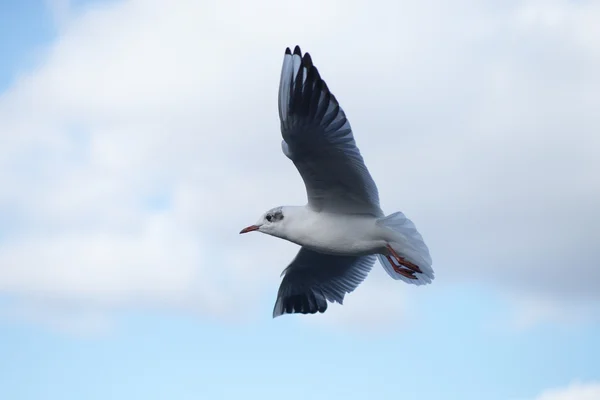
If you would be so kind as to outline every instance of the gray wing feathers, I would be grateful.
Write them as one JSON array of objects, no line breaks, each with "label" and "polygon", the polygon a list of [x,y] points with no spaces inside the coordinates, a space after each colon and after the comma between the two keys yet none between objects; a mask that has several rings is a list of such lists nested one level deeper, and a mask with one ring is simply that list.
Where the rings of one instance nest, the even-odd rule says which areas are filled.
[{"label": "gray wing feathers", "polygon": [[376,258],[374,255],[359,257],[326,255],[302,247],[296,257],[283,272],[284,277],[280,286],[273,312],[273,317],[294,313],[313,314],[317,312],[324,313],[327,308],[327,301],[343,303],[344,295],[355,290],[366,277],[370,271]]},{"label": "gray wing feathers", "polygon": [[288,47],[284,56],[279,91],[279,113],[283,138],[282,149],[285,155],[294,162],[305,183],[310,207],[318,211],[325,210],[336,212],[371,214],[375,216],[382,215],[379,205],[378,190],[364,163],[362,156],[355,142],[350,124],[343,110],[320,76],[308,52],[302,56],[300,49],[296,46],[293,55]]}]

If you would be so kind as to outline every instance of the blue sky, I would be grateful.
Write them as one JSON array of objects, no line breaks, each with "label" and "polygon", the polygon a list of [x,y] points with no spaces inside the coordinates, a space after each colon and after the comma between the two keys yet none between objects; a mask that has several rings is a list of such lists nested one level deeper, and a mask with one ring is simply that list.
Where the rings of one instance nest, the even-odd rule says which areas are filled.
[{"label": "blue sky", "polygon": [[[592,3],[520,1],[493,6],[462,0],[444,14],[430,11],[437,1],[370,4],[328,2],[313,16],[314,1],[294,10],[266,0],[251,9],[233,0],[223,3],[93,1],[4,2],[0,9],[0,148],[0,179],[6,183],[0,206],[0,399],[195,399],[199,398],[320,399],[386,399],[589,400],[600,395],[600,274],[596,259],[600,192],[596,177],[599,117],[591,112],[598,107],[600,48],[593,38],[600,9]],[[261,236],[238,237],[237,232],[273,205],[304,201],[304,190],[293,166],[280,153],[275,96],[283,50],[299,42],[308,51],[347,112],[388,211],[401,208],[416,221],[433,252],[436,281],[420,289],[387,279],[379,266],[341,307],[331,306],[325,315],[270,317],[281,271],[297,251],[295,246]],[[284,20],[288,15],[312,19],[313,29]],[[405,161],[399,173],[390,170],[401,147]],[[358,23],[366,26],[364,35],[353,33]],[[379,78],[365,82],[365,73]]]},{"label": "blue sky", "polygon": [[274,322],[265,317],[243,326],[235,326],[164,314],[134,313],[119,314],[119,331],[105,338],[76,338],[45,331],[25,324],[2,323],[3,389],[6,398],[146,398],[150,399],[247,396],[251,398],[278,398],[283,395],[290,399],[339,397],[358,399],[368,396],[391,398],[401,395],[405,398],[424,399],[450,398],[529,399],[547,387],[566,386],[574,380],[592,381],[598,377],[597,326],[574,330],[540,326],[525,333],[496,332],[484,326],[488,316],[501,311],[497,303],[481,292],[467,287],[428,297],[420,307],[424,312],[424,319],[419,324],[382,335],[358,335],[341,331],[332,332],[305,326],[291,319]]},{"label": "blue sky", "polygon": [[32,51],[48,43],[54,35],[54,26],[46,8],[42,2],[36,2],[36,7],[31,6],[35,2],[16,2],[7,5],[3,5],[3,12],[1,16],[1,22],[2,35],[1,50],[5,57],[5,61],[2,66],[2,78],[0,84],[3,91],[15,79],[20,67],[27,64],[31,56]]}]

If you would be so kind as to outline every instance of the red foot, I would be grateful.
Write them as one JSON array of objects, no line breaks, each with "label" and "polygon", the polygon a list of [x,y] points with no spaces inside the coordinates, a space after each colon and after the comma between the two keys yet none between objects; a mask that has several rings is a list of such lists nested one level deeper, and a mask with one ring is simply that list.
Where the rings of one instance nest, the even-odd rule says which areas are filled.
[{"label": "red foot", "polygon": [[417,280],[418,279],[415,275],[414,277],[415,272],[407,269],[402,268],[396,265],[390,256],[386,256],[388,260],[392,266],[395,272],[409,279]]},{"label": "red foot", "polygon": [[415,272],[422,273],[422,271],[418,266],[411,262],[398,255],[393,248],[389,245],[387,245],[387,248],[396,259],[397,260],[399,265],[403,266]]}]

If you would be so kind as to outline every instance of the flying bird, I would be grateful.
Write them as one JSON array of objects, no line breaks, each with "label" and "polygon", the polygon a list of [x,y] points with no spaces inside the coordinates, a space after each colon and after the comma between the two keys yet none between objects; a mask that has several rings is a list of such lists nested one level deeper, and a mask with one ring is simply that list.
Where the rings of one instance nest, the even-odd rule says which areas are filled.
[{"label": "flying bird", "polygon": [[282,137],[282,151],[295,165],[305,184],[308,201],[305,206],[278,206],[264,213],[255,224],[243,229],[239,234],[257,231],[298,244],[302,247],[291,263],[284,269],[273,312],[273,317],[295,313],[310,314],[326,312],[329,302],[343,303],[345,295],[353,291],[367,276],[377,258],[391,278],[411,284],[422,285],[431,283],[434,277],[429,250],[413,222],[400,211],[386,216],[380,208],[378,189],[367,168],[356,144],[350,124],[338,101],[322,78],[308,53],[303,54],[297,45],[293,52],[286,47],[279,86],[278,103]]}]

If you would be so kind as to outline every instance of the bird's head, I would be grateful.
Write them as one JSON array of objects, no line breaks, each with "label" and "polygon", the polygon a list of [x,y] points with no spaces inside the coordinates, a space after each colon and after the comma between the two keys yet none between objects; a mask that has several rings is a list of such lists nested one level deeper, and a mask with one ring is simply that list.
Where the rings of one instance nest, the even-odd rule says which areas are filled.
[{"label": "bird's head", "polygon": [[255,224],[249,226],[240,231],[240,234],[246,233],[254,231],[258,231],[264,233],[274,236],[282,236],[284,228],[285,218],[285,207],[276,207],[264,213]]}]

